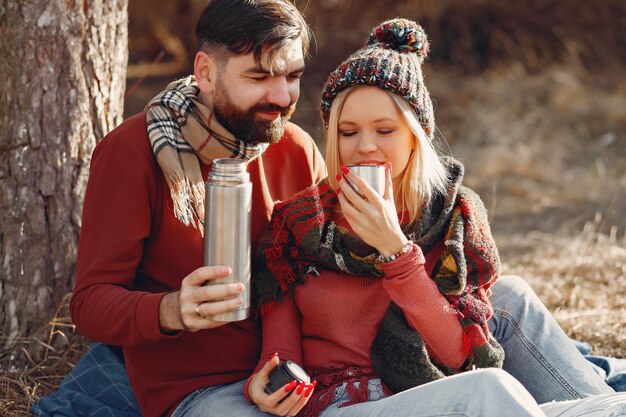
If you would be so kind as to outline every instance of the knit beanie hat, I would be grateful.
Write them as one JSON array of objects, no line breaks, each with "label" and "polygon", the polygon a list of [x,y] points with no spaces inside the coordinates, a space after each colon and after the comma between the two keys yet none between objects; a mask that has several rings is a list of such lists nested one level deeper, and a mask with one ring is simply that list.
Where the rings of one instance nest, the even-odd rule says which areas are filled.
[{"label": "knit beanie hat", "polygon": [[334,99],[342,91],[350,87],[361,85],[375,86],[392,92],[403,98],[414,109],[421,126],[432,141],[434,129],[434,116],[432,103],[428,92],[424,84],[421,66],[429,51],[429,43],[425,32],[417,22],[411,20],[396,18],[385,22],[373,29],[365,46],[354,53],[336,69],[331,73],[322,92],[321,115],[325,126],[328,127],[331,106]]}]

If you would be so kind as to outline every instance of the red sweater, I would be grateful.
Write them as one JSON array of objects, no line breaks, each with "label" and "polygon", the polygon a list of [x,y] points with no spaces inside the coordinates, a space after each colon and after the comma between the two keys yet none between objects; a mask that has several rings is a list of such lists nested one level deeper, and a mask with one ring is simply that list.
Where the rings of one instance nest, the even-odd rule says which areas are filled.
[{"label": "red sweater", "polygon": [[384,279],[357,276],[326,270],[319,270],[320,275],[310,275],[305,284],[295,287],[293,294],[286,294],[282,301],[263,316],[263,352],[256,371],[260,369],[274,352],[278,352],[280,361],[289,359],[301,364],[307,372],[334,369],[359,368],[372,376],[370,348],[391,300],[401,307],[408,321],[422,335],[430,354],[440,362],[452,368],[459,368],[467,356],[463,341],[463,332],[456,314],[429,276],[443,249],[442,241],[423,258],[420,249],[406,253],[393,261],[383,265]]},{"label": "red sweater", "polygon": [[[187,395],[198,388],[233,382],[247,378],[257,363],[260,351],[260,332],[255,321],[247,320],[196,333],[182,332],[172,337],[160,332],[158,308],[162,297],[168,292],[180,289],[182,279],[203,264],[203,239],[197,230],[185,226],[174,217],[172,200],[166,182],[153,154],[146,131],[146,117],[143,113],[129,119],[105,137],[95,148],[85,197],[78,254],[76,284],[71,303],[72,319],[83,336],[105,343],[123,346],[129,378],[145,417],[167,415]],[[252,240],[255,245],[269,220],[275,200],[283,200],[324,177],[323,160],[310,136],[293,124],[289,124],[283,139],[248,166],[253,185]],[[210,167],[202,165],[202,173],[205,179]]]}]

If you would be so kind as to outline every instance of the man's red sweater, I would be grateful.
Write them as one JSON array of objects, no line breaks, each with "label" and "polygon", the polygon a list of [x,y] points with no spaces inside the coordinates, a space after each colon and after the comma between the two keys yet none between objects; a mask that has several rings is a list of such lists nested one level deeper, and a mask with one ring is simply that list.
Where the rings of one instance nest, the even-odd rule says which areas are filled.
[{"label": "man's red sweater", "polygon": [[[168,415],[186,395],[199,388],[234,382],[247,378],[256,365],[260,351],[260,332],[256,322],[250,319],[195,333],[183,331],[173,336],[162,334],[159,325],[159,303],[166,292],[179,290],[182,279],[203,264],[203,238],[197,230],[185,226],[174,217],[172,200],[165,179],[152,151],[146,131],[146,117],[143,113],[129,119],[109,134],[97,145],[93,154],[84,204],[78,255],[76,284],[71,303],[72,318],[81,334],[94,340],[123,347],[129,379],[145,417]],[[248,166],[253,188],[252,237],[253,247],[268,223],[275,201],[285,199],[320,180],[325,175],[323,160],[310,136],[293,124],[289,124],[283,139]],[[210,167],[201,164],[203,178],[207,176]]]}]

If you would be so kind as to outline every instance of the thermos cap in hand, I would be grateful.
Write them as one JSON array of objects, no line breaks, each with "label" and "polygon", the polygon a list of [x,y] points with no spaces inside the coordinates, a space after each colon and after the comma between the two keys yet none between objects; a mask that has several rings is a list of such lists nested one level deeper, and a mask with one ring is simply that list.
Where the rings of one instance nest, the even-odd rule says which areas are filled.
[{"label": "thermos cap in hand", "polygon": [[304,382],[308,384],[311,381],[309,375],[304,370],[304,369],[294,362],[289,360],[281,362],[277,367],[273,369],[269,376],[269,381],[265,391],[270,394],[276,391],[285,385],[295,380],[299,383]]}]

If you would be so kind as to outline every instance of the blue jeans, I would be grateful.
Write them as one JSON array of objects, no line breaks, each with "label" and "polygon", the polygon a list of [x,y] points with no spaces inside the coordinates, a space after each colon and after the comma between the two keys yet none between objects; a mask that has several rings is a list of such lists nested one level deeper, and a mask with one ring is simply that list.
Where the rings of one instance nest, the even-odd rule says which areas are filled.
[{"label": "blue jeans", "polygon": [[[371,401],[343,408],[337,407],[346,400],[343,386],[336,390],[335,401],[319,417],[344,416],[366,417],[382,416],[412,417],[425,416],[455,416],[500,417],[544,416],[539,407],[525,389],[504,371],[497,369],[490,369],[461,374],[425,385],[385,398],[381,394],[380,380],[374,378],[369,384]],[[263,413],[254,405],[248,404],[242,394],[245,381],[239,383],[199,390],[189,396],[173,413],[171,417],[220,417],[234,415],[241,417],[266,417],[270,414]],[[477,391],[476,386],[481,386]]]},{"label": "blue jeans", "polygon": [[626,358],[616,358],[596,355],[592,355],[592,346],[587,343],[573,340],[573,342],[577,348],[593,366],[596,371],[605,381],[605,382],[615,390],[621,392],[626,391]]},{"label": "blue jeans", "polygon": [[[340,406],[348,399],[345,390],[345,384],[336,389],[334,401],[328,408],[321,413],[319,417],[446,417],[456,416],[473,417],[523,417],[527,416],[540,417],[611,417],[626,416],[626,393],[616,393],[596,396],[580,400],[557,402],[539,405],[522,385],[505,371],[498,369],[482,369],[453,376],[426,384],[385,398],[378,379],[369,380],[370,401],[346,407]],[[228,416],[249,417],[265,417],[270,416],[245,400],[242,393],[245,381],[237,383],[212,387],[195,391],[186,398],[173,413],[171,417],[217,417]]]},{"label": "blue jeans", "polygon": [[[592,395],[612,392],[588,361],[581,355],[525,281],[516,277],[501,277],[493,287],[491,300],[494,307],[494,316],[489,323],[491,331],[507,352],[503,368],[519,380],[539,404],[557,400],[570,400]],[[33,407],[35,414],[42,417],[59,416],[68,417],[94,415],[84,410],[114,410],[108,415],[140,417],[139,409],[134,398],[129,398],[130,387],[121,361],[104,345],[96,344],[81,360],[55,393],[36,402]],[[242,385],[232,384],[223,386],[212,387],[194,392],[178,407],[177,411],[193,400],[198,404],[203,397],[223,390],[239,397],[238,407],[247,412],[259,412],[257,408],[245,403]],[[604,402],[611,399],[591,398],[599,408],[608,407]],[[83,387],[96,387],[98,392],[88,391]],[[553,403],[541,407],[553,407]]]},{"label": "blue jeans", "polygon": [[494,309],[494,315],[489,322],[489,327],[496,340],[503,346],[505,353],[504,369],[522,383],[535,399],[539,403],[577,399],[593,395],[615,392],[604,381],[591,364],[580,353],[527,283],[519,277],[505,276],[500,278],[492,288],[493,293],[490,299]]}]

